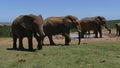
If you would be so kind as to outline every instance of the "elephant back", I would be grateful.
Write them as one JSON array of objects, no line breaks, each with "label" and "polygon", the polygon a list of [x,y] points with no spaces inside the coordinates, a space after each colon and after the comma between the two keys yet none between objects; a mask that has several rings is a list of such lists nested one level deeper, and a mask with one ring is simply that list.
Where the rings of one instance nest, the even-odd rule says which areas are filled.
[{"label": "elephant back", "polygon": [[97,21],[92,18],[84,18],[80,20],[79,19],[79,24],[81,28],[79,29],[83,31],[90,30],[95,30],[95,27],[97,30],[98,27],[96,26],[100,26],[98,25],[100,24],[95,22]]}]

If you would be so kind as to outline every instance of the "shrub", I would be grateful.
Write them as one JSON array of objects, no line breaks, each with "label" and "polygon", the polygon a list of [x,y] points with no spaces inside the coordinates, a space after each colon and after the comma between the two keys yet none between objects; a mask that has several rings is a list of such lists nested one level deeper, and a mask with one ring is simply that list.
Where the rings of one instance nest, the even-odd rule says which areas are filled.
[{"label": "shrub", "polygon": [[10,37],[11,33],[10,32],[10,27],[12,26],[4,26],[0,27],[0,37]]}]

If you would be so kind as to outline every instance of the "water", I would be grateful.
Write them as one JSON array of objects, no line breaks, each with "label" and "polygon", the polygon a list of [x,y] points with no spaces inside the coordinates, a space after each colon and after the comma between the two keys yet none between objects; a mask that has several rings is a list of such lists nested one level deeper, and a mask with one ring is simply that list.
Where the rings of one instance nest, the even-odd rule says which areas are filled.
[{"label": "water", "polygon": [[[85,38],[92,38],[96,36],[93,34],[89,34],[91,35],[84,35]],[[70,37],[73,38],[78,38],[78,34],[71,34]]]}]

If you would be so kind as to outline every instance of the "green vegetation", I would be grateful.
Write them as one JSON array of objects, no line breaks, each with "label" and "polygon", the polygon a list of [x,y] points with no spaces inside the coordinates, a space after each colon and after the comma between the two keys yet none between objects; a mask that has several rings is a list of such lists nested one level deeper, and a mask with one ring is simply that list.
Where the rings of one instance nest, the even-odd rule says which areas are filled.
[{"label": "green vegetation", "polygon": [[0,68],[120,68],[120,48],[119,43],[114,42],[110,43],[110,42],[105,43],[100,43],[96,42],[98,43],[88,43],[79,45],[61,46],[43,46],[43,48],[42,50],[38,50],[35,52],[20,51],[12,50],[6,50],[6,48],[8,48],[12,47],[12,46],[4,44],[5,45],[0,45],[0,63]]},{"label": "green vegetation", "polygon": [[113,28],[115,28],[115,24],[118,23],[120,23],[120,20],[109,20],[108,22],[107,20],[108,26],[108,27]]},{"label": "green vegetation", "polygon": [[10,37],[10,26],[3,26],[1,27],[0,28],[0,37]]}]

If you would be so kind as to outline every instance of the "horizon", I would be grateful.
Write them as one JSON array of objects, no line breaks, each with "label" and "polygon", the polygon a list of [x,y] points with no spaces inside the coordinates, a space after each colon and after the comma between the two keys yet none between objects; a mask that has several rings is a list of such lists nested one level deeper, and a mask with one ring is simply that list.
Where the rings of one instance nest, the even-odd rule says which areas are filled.
[{"label": "horizon", "polygon": [[[7,25],[11,25],[13,23],[11,22],[0,22],[0,24]],[[115,21],[119,20],[120,22],[120,19],[112,19],[114,20],[110,19],[112,20],[106,20],[109,21]]]},{"label": "horizon", "polygon": [[40,13],[43,17],[43,19],[44,19],[51,16],[58,16],[73,15],[77,17],[79,18],[77,19],[80,19],[86,17],[100,16],[104,16],[107,20],[119,20],[120,18],[120,12],[119,14],[120,10],[120,3],[119,5],[120,1],[118,0],[94,0],[90,1],[86,0],[76,0],[72,1],[64,0],[56,1],[58,0],[50,0],[52,1],[46,0],[42,0],[40,1],[36,0],[32,1],[24,0],[17,1],[19,0],[13,0],[8,2],[8,0],[1,0],[0,5],[0,10],[1,8],[0,15],[0,22],[11,22],[17,17],[20,15],[31,14],[39,15]]}]

